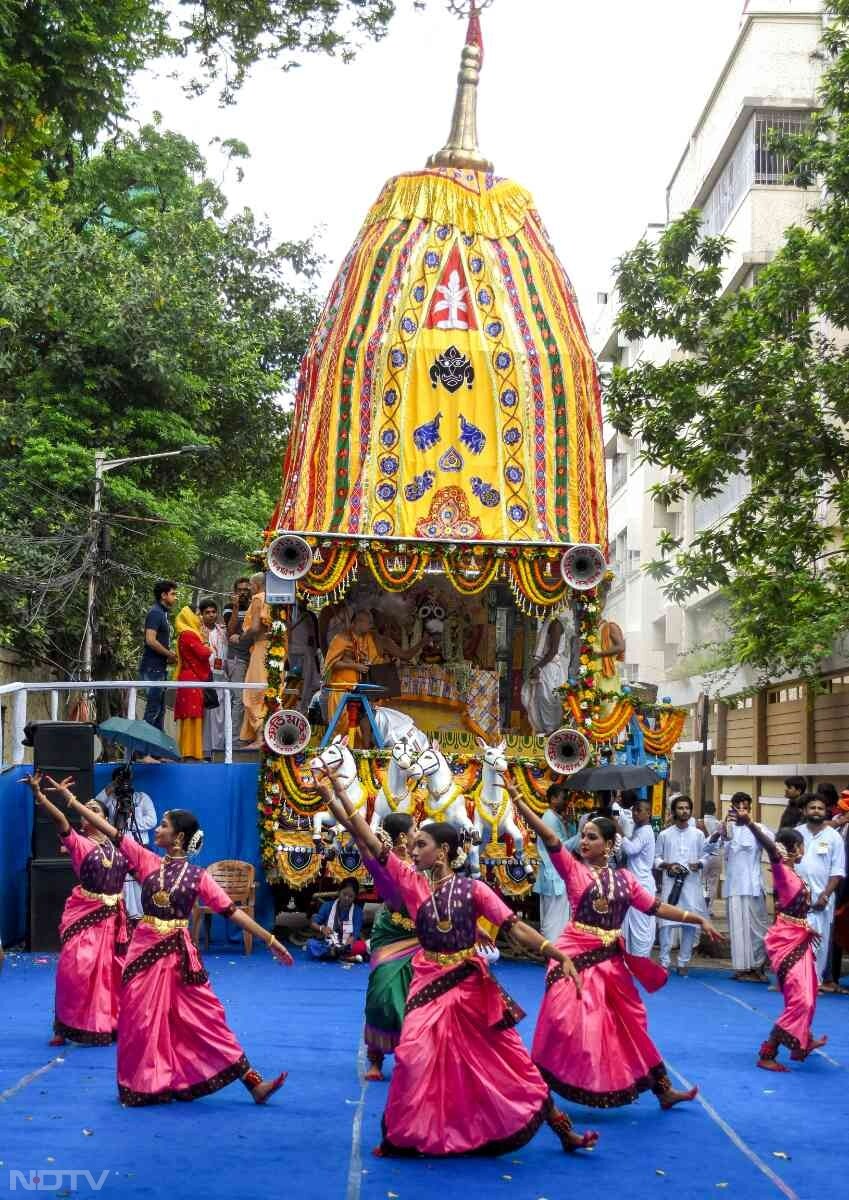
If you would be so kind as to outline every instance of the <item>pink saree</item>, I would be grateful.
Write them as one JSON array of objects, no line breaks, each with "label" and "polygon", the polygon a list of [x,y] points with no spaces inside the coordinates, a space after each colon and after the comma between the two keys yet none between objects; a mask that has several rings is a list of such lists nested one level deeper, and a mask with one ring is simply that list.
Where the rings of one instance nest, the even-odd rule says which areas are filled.
[{"label": "pink saree", "polygon": [[[456,877],[433,898],[426,878],[405,867],[390,853],[385,865],[373,864],[376,882],[382,894],[398,890],[415,924],[421,947],[413,956],[413,974],[383,1121],[382,1153],[443,1156],[461,1154],[502,1154],[526,1144],[551,1114],[550,1095],[514,1027],[523,1014],[496,982],[485,961],[475,953],[477,918],[484,917],[498,927],[515,920],[513,912],[482,882]],[[449,922],[448,932],[437,927]]]},{"label": "pink saree", "polygon": [[[209,984],[208,977],[188,933],[188,918],[196,899],[216,912],[227,915],[235,908],[226,892],[201,868],[177,860],[163,864],[164,859],[125,837],[120,844],[142,882],[142,904],[145,915],[135,930],[124,967],[118,1034],[118,1085],[120,1099],[125,1106],[141,1106],[177,1100],[188,1101],[212,1093],[240,1078],[250,1067],[244,1052],[227,1024],[224,1009]],[[168,906],[154,901],[164,890],[169,894]]]},{"label": "pink saree", "polygon": [[782,862],[776,861],[772,865],[776,897],[776,921],[765,936],[765,946],[786,1005],[766,1041],[776,1046],[782,1044],[790,1049],[792,1058],[800,1060],[806,1058],[811,1041],[811,1028],[817,1001],[818,985],[813,944],[818,935],[809,927],[806,920],[809,898],[805,884],[793,870]]},{"label": "pink saree", "polygon": [[100,844],[71,830],[62,837],[78,881],[65,905],[59,928],[61,948],[56,976],[54,1033],[72,1041],[90,1045],[109,1045],[117,1036],[121,972],[129,938],[125,909],[121,895],[129,864],[126,857],[110,843]]},{"label": "pink saree", "polygon": [[654,912],[658,901],[626,870],[605,869],[599,882],[593,873],[563,848],[550,854],[552,864],[565,881],[574,916],[557,939],[557,946],[569,955],[581,976],[582,990],[580,997],[556,964],[549,969],[532,1048],[532,1058],[552,1090],[578,1103],[604,1109],[632,1103],[646,1089],[659,1093],[670,1087],[662,1057],[648,1034],[646,1010],[632,979],[634,975],[648,991],[655,991],[666,982],[667,972],[649,959],[625,954],[621,928],[630,905],[643,912]]}]

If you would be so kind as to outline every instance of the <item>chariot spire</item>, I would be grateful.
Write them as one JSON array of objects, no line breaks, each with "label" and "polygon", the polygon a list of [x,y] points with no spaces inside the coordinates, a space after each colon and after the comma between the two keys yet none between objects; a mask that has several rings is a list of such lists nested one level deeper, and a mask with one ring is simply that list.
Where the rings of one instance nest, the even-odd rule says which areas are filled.
[{"label": "chariot spire", "polygon": [[[477,106],[478,86],[483,59],[483,43],[480,22],[480,9],[476,0],[471,0],[468,11],[468,23],[466,41],[461,54],[461,63],[450,133],[446,145],[428,159],[427,166],[469,169],[489,173],[493,172],[493,164],[481,154],[478,146],[477,123]],[[452,11],[464,11],[457,8],[452,3]]]}]

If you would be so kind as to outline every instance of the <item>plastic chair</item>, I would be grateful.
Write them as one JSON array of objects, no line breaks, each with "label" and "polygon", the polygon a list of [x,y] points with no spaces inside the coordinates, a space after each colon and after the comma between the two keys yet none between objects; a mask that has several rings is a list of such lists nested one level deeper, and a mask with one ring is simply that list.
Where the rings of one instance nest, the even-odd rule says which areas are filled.
[{"label": "plastic chair", "polygon": [[[220,860],[205,868],[208,873],[229,895],[237,908],[254,918],[256,885],[254,866],[250,863],[238,860]],[[198,946],[201,921],[204,920],[207,947],[209,946],[211,925],[213,910],[196,902],[192,916],[192,939]],[[252,953],[253,934],[243,930],[244,951],[247,956]]]}]

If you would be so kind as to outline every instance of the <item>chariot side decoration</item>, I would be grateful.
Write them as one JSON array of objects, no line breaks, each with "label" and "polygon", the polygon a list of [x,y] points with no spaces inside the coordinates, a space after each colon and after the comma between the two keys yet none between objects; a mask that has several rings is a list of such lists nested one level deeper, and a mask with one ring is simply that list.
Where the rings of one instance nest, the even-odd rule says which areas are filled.
[{"label": "chariot side decoration", "polygon": [[[669,708],[647,709],[619,682],[616,644],[606,650],[601,601],[608,582],[605,466],[598,375],[574,294],[528,191],[497,175],[477,147],[476,103],[483,52],[478,6],[452,4],[469,16],[449,140],[423,168],[388,180],[337,275],[302,363],[280,496],[257,559],[269,572],[266,593],[272,616],[266,700],[269,732],[260,775],[259,815],[264,871],[297,891],[327,871],[334,877],[364,872],[355,851],[316,809],[309,773],[316,758],[343,776],[374,822],[401,805],[426,817],[451,818],[468,831],[472,867],[510,896],[528,892],[535,859],[533,840],[519,824],[501,780],[509,767],[529,804],[541,811],[550,781],[600,757],[627,754],[637,734],[649,757],[661,764],[680,734],[683,717]],[[369,676],[337,683],[330,650],[323,698],[297,697],[286,632],[307,608],[316,614],[324,649],[329,631],[345,634],[352,615],[369,611],[374,621],[359,620],[357,646],[392,648]],[[312,716],[309,738],[297,718],[295,707]]]}]

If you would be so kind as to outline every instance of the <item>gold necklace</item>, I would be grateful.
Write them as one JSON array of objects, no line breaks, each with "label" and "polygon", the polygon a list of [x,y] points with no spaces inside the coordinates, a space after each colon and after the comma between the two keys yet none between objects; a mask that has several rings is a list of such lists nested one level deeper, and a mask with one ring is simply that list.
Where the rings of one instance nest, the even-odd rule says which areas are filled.
[{"label": "gold necklace", "polygon": [[[604,868],[590,868],[595,877],[596,885],[600,892],[592,901],[592,907],[595,912],[601,915],[607,914],[610,909],[610,904],[615,898],[615,882],[613,870],[608,867]],[[607,895],[604,894],[604,884],[602,878],[602,874],[606,869],[609,873]]]},{"label": "gold necklace", "polygon": [[[115,847],[106,837],[98,838],[90,838],[98,848],[100,860],[103,866],[108,870],[114,867],[116,851]],[[103,849],[106,844],[110,844],[111,850],[111,858],[107,859],[103,853]]]},{"label": "gold necklace", "polygon": [[[436,919],[436,925],[439,932],[443,933],[447,933],[451,931],[453,927],[453,923],[451,917],[451,907],[455,880],[456,876],[452,872],[449,876],[445,876],[434,885],[431,879],[431,901]],[[435,900],[436,890],[441,888],[447,879],[450,879],[446,915],[444,918],[440,917],[439,910]]]},{"label": "gold necklace", "polygon": [[159,871],[159,887],[152,897],[154,905],[158,908],[165,909],[170,908],[173,895],[179,886],[188,867],[188,859],[185,858],[182,868],[170,889],[165,889],[165,874],[166,864],[172,856],[166,855],[162,860]]}]

